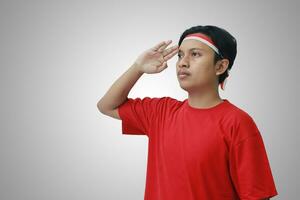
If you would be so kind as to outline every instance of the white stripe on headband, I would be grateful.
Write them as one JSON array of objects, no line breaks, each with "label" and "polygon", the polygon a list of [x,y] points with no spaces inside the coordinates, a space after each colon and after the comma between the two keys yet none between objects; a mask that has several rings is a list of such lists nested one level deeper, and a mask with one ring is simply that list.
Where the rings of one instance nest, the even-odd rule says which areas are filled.
[{"label": "white stripe on headband", "polygon": [[197,34],[193,34],[193,35],[188,36],[183,39],[183,41],[186,40],[190,39],[194,39],[204,43],[213,49],[216,53],[220,55],[218,48],[216,46],[205,39],[197,35],[198,36],[194,36]]}]

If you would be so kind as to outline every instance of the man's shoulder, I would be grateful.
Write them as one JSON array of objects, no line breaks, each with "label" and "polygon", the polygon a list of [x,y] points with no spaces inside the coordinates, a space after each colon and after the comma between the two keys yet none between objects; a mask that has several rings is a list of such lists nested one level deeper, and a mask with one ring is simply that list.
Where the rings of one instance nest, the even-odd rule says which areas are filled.
[{"label": "man's shoulder", "polygon": [[174,103],[172,104],[177,103],[182,103],[184,102],[173,97],[167,96],[157,97],[153,97],[147,96],[140,99],[143,99],[141,100],[145,99],[158,102],[159,103]]},{"label": "man's shoulder", "polygon": [[134,104],[138,104],[142,105],[146,107],[150,107],[149,106],[154,108],[154,107],[161,110],[162,109],[170,108],[179,107],[182,105],[183,101],[181,101],[175,98],[168,96],[157,97],[145,96],[146,97],[142,97],[128,98],[128,103]]},{"label": "man's shoulder", "polygon": [[181,109],[184,103],[184,100],[180,100],[170,96],[163,96],[161,97],[153,97],[149,98],[152,99],[153,103],[153,104],[158,112],[159,113],[162,115],[172,115],[176,112]]},{"label": "man's shoulder", "polygon": [[225,113],[226,117],[227,117],[233,120],[234,122],[239,123],[242,121],[252,121],[253,119],[252,117],[246,109],[239,106],[231,102],[230,101],[230,106],[228,108],[228,112]]}]

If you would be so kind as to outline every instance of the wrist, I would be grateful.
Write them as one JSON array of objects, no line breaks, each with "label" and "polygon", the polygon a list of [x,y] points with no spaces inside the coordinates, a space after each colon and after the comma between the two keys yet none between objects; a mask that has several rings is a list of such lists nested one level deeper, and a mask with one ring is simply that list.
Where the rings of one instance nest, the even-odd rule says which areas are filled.
[{"label": "wrist", "polygon": [[140,74],[142,75],[144,72],[142,70],[141,65],[140,65],[136,62],[134,62],[132,66],[132,68]]}]

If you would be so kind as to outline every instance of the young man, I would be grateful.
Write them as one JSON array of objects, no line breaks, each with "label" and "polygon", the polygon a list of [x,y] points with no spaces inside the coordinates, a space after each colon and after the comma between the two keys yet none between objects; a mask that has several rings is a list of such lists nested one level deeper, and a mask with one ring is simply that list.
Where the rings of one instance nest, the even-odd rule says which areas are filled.
[{"label": "young man", "polygon": [[[149,139],[146,185],[144,199],[149,200],[255,200],[270,199],[278,194],[276,189],[264,144],[259,130],[251,116],[245,111],[232,104],[229,100],[220,98],[218,88],[219,84],[223,90],[225,82],[236,56],[236,39],[224,29],[214,26],[196,26],[186,30],[181,36],[178,45],[165,49],[172,41],[162,42],[141,54],[130,68],[116,81],[97,104],[99,110],[104,114],[122,120],[122,134],[146,135]],[[167,68],[167,61],[178,53],[176,73],[181,88],[188,92],[188,98],[182,101],[169,97],[127,98],[128,93],[139,78],[145,73],[149,74],[158,73]]]}]

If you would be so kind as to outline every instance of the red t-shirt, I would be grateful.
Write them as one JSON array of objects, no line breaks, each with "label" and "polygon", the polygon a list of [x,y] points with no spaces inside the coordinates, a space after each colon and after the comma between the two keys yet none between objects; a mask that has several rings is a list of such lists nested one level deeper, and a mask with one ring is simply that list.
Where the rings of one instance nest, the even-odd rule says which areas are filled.
[{"label": "red t-shirt", "polygon": [[188,99],[182,101],[169,97],[130,98],[119,106],[118,110],[122,123],[122,134],[146,135],[148,139],[148,148],[147,171],[144,200],[257,200],[278,195],[276,189],[262,137],[255,123],[250,115],[233,104],[227,99],[212,108],[197,108],[189,106]]}]

